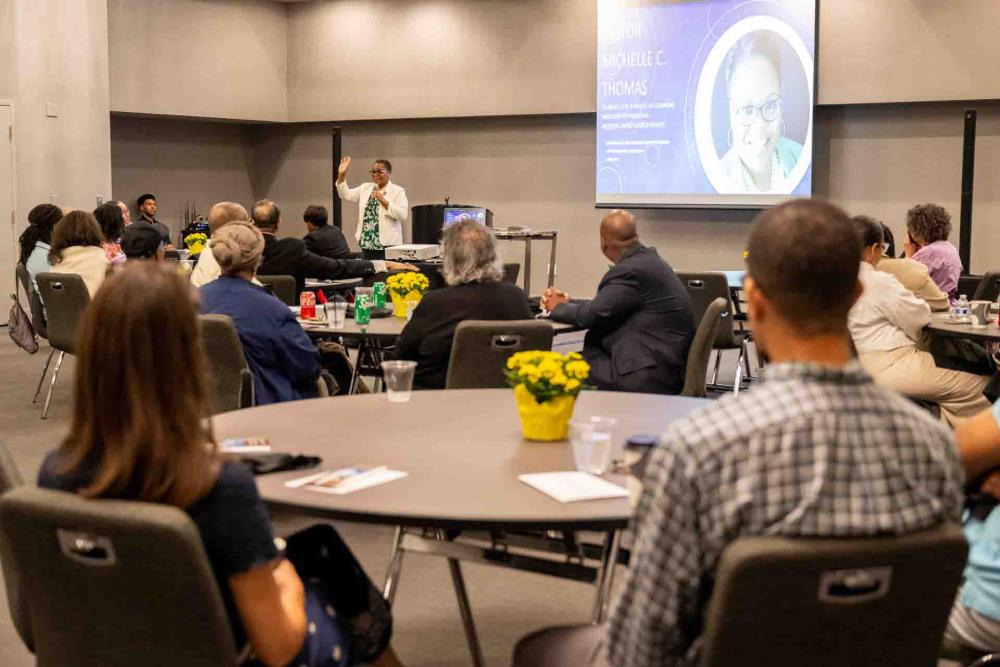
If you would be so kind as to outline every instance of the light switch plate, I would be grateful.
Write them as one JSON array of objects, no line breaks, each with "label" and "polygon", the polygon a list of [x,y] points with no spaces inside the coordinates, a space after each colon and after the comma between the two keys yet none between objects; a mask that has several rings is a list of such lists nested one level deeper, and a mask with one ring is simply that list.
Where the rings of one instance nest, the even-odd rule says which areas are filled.
[{"label": "light switch plate", "polygon": [[49,102],[46,105],[46,117],[53,118],[58,118],[57,104]]}]

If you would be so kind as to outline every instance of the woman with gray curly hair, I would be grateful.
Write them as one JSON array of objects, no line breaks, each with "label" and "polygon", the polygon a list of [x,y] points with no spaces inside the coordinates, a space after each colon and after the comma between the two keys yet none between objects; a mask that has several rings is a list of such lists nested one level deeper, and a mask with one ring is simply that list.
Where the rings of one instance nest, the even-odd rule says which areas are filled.
[{"label": "woman with gray curly hair", "polygon": [[224,314],[232,318],[253,376],[255,403],[261,405],[316,396],[320,365],[318,352],[287,306],[265,290],[251,282],[261,261],[264,248],[264,239],[259,229],[248,221],[234,221],[218,229],[211,238],[209,250],[217,261],[221,270],[221,277],[201,287],[201,313],[206,314]]},{"label": "woman with gray curly hair", "polygon": [[951,218],[948,212],[937,204],[929,203],[915,206],[908,211],[906,219],[908,238],[904,246],[905,255],[925,265],[932,279],[938,286],[953,302],[957,297],[958,280],[963,270],[962,263],[957,250],[948,240],[952,229]]},{"label": "woman with gray curly hair", "polygon": [[503,270],[492,231],[472,219],[460,220],[445,229],[443,236],[443,272],[447,288],[427,292],[396,343],[395,358],[417,361],[413,387],[423,389],[444,389],[455,328],[463,320],[508,320],[531,319],[532,315],[525,293],[515,285],[502,282]]}]

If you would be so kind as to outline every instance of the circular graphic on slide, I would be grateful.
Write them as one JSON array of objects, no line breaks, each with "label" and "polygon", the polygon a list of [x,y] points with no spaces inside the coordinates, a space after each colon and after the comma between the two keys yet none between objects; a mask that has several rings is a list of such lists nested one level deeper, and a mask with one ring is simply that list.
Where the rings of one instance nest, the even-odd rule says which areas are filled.
[{"label": "circular graphic on slide", "polygon": [[704,172],[718,194],[790,194],[795,190],[811,164],[813,80],[813,60],[801,37],[785,21],[769,16],[754,16],[739,21],[724,32],[709,52],[698,80],[694,108],[695,143]]}]

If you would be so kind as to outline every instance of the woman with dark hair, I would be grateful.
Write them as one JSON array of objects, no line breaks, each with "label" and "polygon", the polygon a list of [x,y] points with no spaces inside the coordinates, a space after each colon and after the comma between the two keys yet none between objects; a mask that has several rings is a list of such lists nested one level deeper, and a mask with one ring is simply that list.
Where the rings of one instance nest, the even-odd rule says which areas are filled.
[{"label": "woman with dark hair", "polygon": [[[200,342],[193,288],[178,272],[155,262],[135,262],[113,275],[85,312],[80,325],[73,409],[70,428],[59,449],[46,456],[38,476],[38,486],[72,492],[87,498],[110,498],[172,505],[187,512],[196,526],[218,582],[237,646],[242,648],[247,641],[257,658],[250,664],[327,666],[351,664],[361,656],[353,655],[350,637],[326,588],[309,580],[306,586],[293,564],[279,550],[251,472],[243,464],[221,457],[212,432],[205,376],[207,362]],[[398,665],[390,647],[375,658],[375,665]],[[289,554],[298,554],[291,536],[288,542]],[[349,575],[336,571],[326,574],[346,579]]]},{"label": "woman with dark hair", "polygon": [[52,265],[51,271],[56,273],[79,274],[84,281],[92,299],[104,281],[110,265],[102,246],[104,238],[100,228],[93,215],[84,211],[73,211],[66,214],[53,230],[52,243],[49,259]]},{"label": "woman with dark hair", "polygon": [[38,290],[35,278],[38,273],[46,272],[50,270],[49,254],[51,247],[53,228],[63,216],[61,209],[53,204],[41,204],[34,207],[28,214],[28,226],[19,238],[20,252],[19,262],[25,265],[32,280],[34,288],[37,294]]},{"label": "woman with dark hair", "polygon": [[931,353],[917,347],[924,328],[931,321],[930,306],[905,288],[892,274],[874,268],[882,261],[884,237],[882,226],[877,220],[864,216],[852,218],[863,253],[858,278],[863,290],[848,315],[848,326],[861,364],[877,384],[909,397],[935,402],[940,405],[942,417],[953,427],[990,405],[982,394],[989,378],[970,373],[939,367]]},{"label": "woman with dark hair", "polygon": [[908,238],[904,246],[905,255],[925,265],[935,283],[954,301],[957,297],[958,281],[963,269],[961,259],[955,246],[948,242],[952,228],[950,214],[942,207],[936,204],[929,203],[915,206],[908,211],[906,219]]},{"label": "woman with dark hair", "polygon": [[109,261],[113,266],[123,264],[126,259],[120,244],[124,229],[124,219],[121,210],[115,202],[108,202],[94,209],[93,214],[101,229],[104,239],[101,245]]}]

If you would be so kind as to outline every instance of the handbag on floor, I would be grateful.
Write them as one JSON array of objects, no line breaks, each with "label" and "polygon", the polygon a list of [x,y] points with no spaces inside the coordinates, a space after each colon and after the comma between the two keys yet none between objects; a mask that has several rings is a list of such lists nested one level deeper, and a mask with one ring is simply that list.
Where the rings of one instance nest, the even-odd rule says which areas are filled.
[{"label": "handbag on floor", "polygon": [[16,292],[11,294],[14,303],[11,307],[8,322],[8,332],[10,337],[17,346],[31,354],[36,353],[39,348],[36,333],[29,317],[21,305]]},{"label": "handbag on floor", "polygon": [[285,555],[295,567],[305,585],[319,585],[333,607],[338,618],[343,620],[343,629],[351,636],[352,654],[356,662],[371,662],[383,653],[389,645],[392,632],[391,608],[379,590],[373,585],[354,555],[332,525],[318,524],[288,537]]}]

